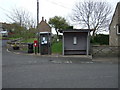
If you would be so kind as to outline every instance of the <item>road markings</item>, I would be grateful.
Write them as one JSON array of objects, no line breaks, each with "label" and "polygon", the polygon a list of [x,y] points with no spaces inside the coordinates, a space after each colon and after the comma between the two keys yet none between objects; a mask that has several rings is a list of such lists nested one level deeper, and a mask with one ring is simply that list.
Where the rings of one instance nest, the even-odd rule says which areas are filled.
[{"label": "road markings", "polygon": [[80,62],[83,63],[92,64],[94,62]]},{"label": "road markings", "polygon": [[21,54],[18,52],[12,52],[15,54]]},{"label": "road markings", "polygon": [[8,49],[5,51],[10,52]]},{"label": "road markings", "polygon": [[[18,52],[13,52],[11,53],[17,54],[21,54]],[[7,49],[6,51],[10,53],[12,51],[10,51]]]}]

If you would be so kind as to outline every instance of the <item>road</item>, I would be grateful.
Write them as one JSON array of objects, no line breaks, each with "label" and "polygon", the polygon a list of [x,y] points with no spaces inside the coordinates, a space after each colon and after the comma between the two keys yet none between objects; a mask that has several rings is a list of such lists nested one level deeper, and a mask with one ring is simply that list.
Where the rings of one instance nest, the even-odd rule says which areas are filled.
[{"label": "road", "polygon": [[[99,62],[100,63],[97,62],[85,61],[84,62],[82,58],[71,58],[45,57],[36,56],[28,55],[16,54],[9,52],[7,52],[5,47],[3,45],[2,55],[3,59],[2,60],[2,87],[5,88],[117,88],[118,86],[118,65],[114,63],[104,62],[105,63]],[[70,60],[72,61],[76,60],[81,60],[82,62],[83,63],[78,62],[70,63],[60,62],[61,60],[64,61]]]}]

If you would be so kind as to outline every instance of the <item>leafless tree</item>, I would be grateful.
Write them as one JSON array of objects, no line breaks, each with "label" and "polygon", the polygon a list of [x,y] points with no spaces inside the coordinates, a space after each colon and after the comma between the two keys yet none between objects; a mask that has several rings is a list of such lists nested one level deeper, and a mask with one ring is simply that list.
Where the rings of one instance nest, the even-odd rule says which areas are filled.
[{"label": "leafless tree", "polygon": [[12,9],[12,10],[8,15],[7,13],[8,18],[10,18],[13,22],[18,24],[23,27],[30,28],[31,28],[35,27],[36,23],[34,19],[32,17],[30,13],[30,12],[27,11],[23,9],[19,9],[15,8],[16,9]]},{"label": "leafless tree", "polygon": [[84,26],[84,28],[91,29],[93,29],[93,35],[92,33],[93,37],[97,32],[105,31],[109,29],[108,28],[111,18],[111,14],[112,10],[110,5],[106,2],[100,2],[89,1],[85,2],[82,2],[76,3],[75,8],[73,10],[72,20],[75,22],[77,22],[82,26]]}]

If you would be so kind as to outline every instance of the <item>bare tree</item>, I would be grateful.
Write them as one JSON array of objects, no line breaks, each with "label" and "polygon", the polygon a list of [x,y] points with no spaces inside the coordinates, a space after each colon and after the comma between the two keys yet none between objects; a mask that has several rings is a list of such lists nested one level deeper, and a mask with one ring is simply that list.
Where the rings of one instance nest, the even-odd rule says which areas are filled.
[{"label": "bare tree", "polygon": [[16,9],[16,8],[12,10],[11,13],[7,14],[8,18],[10,18],[13,22],[18,24],[23,27],[29,28],[33,27],[31,28],[35,27],[36,24],[34,19],[32,17],[30,13],[30,12],[27,11],[23,9]]},{"label": "bare tree", "polygon": [[88,29],[93,29],[93,35],[92,33],[93,37],[97,32],[105,31],[109,29],[108,28],[111,18],[111,14],[112,10],[110,5],[108,3],[104,2],[99,2],[89,1],[87,2],[82,2],[76,3],[75,8],[73,10],[73,14],[72,19],[74,22],[78,22],[81,26],[83,26]]}]

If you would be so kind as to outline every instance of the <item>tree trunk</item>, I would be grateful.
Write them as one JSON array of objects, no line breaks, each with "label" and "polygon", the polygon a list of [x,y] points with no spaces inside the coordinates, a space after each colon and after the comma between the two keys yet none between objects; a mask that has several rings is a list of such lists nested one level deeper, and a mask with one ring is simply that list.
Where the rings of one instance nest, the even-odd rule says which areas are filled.
[{"label": "tree trunk", "polygon": [[57,36],[58,38],[58,33],[57,29],[55,29]]},{"label": "tree trunk", "polygon": [[58,31],[56,31],[57,35],[58,38]]},{"label": "tree trunk", "polygon": [[95,35],[96,28],[95,30],[94,28],[92,36],[94,37]]},{"label": "tree trunk", "polygon": [[59,37],[57,29],[55,29],[57,34],[57,43],[59,41]]}]

